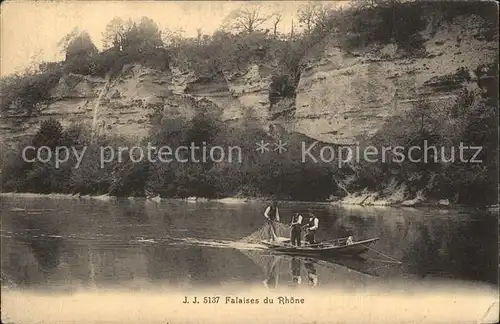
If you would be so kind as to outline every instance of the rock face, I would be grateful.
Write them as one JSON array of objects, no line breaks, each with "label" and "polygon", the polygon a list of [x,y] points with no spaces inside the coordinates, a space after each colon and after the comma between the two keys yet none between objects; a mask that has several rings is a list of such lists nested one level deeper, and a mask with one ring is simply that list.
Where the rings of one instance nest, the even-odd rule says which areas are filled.
[{"label": "rock face", "polygon": [[270,123],[278,124],[287,131],[294,131],[325,142],[344,144],[352,143],[375,133],[386,120],[411,107],[414,102],[423,98],[449,105],[462,87],[477,87],[474,72],[482,64],[493,63],[497,54],[497,41],[488,41],[480,37],[481,18],[476,16],[460,17],[436,30],[423,31],[425,53],[417,57],[409,58],[398,51],[394,45],[373,47],[360,52],[346,53],[333,43],[327,44],[319,55],[305,58],[303,62],[304,68],[297,87],[293,115],[280,119],[272,118],[269,96],[272,68],[262,64],[252,64],[243,72],[227,73],[208,79],[198,78],[194,73],[173,68],[166,72],[135,65],[125,66],[117,77],[111,79],[70,74],[61,78],[58,85],[52,91],[52,102],[39,110],[38,115],[29,117],[11,114],[0,117],[0,130],[3,139],[9,141],[36,132],[40,122],[48,118],[57,118],[64,125],[77,122],[90,123],[96,133],[119,134],[138,139],[148,134],[152,121],[164,118],[189,118],[201,109],[208,109],[226,121],[236,121],[244,116],[251,116],[260,121],[267,130]]},{"label": "rock face", "polygon": [[418,58],[405,58],[396,50],[394,45],[369,49],[363,52],[347,53],[332,45],[326,47],[323,53],[305,62],[305,70],[301,75],[296,97],[296,109],[293,122],[287,128],[326,142],[348,144],[368,135],[375,133],[387,119],[411,107],[413,102],[423,99],[449,105],[463,86],[472,88],[477,86],[474,71],[479,65],[493,63],[497,55],[497,41],[486,41],[480,37],[481,18],[477,16],[458,17],[451,23],[440,27],[435,31],[428,29],[421,34],[424,40],[425,54]]},{"label": "rock face", "polygon": [[199,110],[206,109],[226,121],[233,121],[249,114],[265,123],[269,116],[269,94],[270,74],[269,69],[255,65],[250,66],[247,72],[223,75],[210,79],[196,78],[192,72],[183,72],[174,68],[167,72],[151,69],[137,64],[125,66],[116,78],[102,78],[71,74],[63,76],[56,87],[51,90],[52,103],[42,108],[36,116],[28,116],[11,114],[0,118],[0,129],[4,140],[11,141],[26,135],[34,134],[42,121],[51,118],[56,118],[65,126],[74,123],[90,123],[96,134],[114,134],[139,139],[147,135],[152,122],[164,118],[190,118]]}]

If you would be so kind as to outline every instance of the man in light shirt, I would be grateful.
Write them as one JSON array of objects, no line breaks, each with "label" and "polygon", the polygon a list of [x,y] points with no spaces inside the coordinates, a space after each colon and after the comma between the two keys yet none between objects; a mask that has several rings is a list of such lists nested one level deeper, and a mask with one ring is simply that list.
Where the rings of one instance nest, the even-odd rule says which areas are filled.
[{"label": "man in light shirt", "polygon": [[298,213],[296,213],[292,216],[291,229],[291,234],[290,236],[291,240],[291,244],[295,246],[301,246],[301,229],[303,217]]},{"label": "man in light shirt", "polygon": [[273,201],[266,209],[264,213],[264,217],[267,219],[269,227],[270,240],[275,241],[277,241],[277,236],[276,231],[275,222],[279,222],[280,218],[279,217],[279,212],[278,208],[277,203],[276,201]]},{"label": "man in light shirt", "polygon": [[316,216],[312,213],[310,213],[310,217],[308,222],[306,226],[307,230],[307,233],[305,237],[307,243],[310,244],[315,244],[315,235],[317,230],[319,226],[319,220],[317,216]]}]

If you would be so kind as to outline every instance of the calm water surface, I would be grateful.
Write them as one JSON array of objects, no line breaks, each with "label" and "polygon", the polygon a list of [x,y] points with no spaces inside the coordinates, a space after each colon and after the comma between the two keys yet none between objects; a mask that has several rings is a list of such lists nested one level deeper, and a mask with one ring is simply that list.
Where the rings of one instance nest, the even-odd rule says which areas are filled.
[{"label": "calm water surface", "polygon": [[224,204],[217,202],[194,203],[174,200],[158,202],[126,199],[111,201],[77,199],[1,197],[2,243],[2,286],[20,289],[70,291],[80,288],[106,289],[121,288],[139,289],[160,285],[174,286],[186,290],[217,286],[254,285],[267,288],[301,286],[305,287],[344,286],[350,289],[363,289],[371,283],[381,285],[393,282],[417,282],[430,279],[439,281],[495,285],[497,281],[497,223],[495,215],[477,211],[400,208],[346,208],[324,204],[300,203],[282,203],[281,216],[288,222],[292,213],[314,211],[320,218],[319,240],[345,236],[351,230],[357,239],[380,237],[374,248],[383,253],[402,261],[401,265],[390,263],[390,259],[371,251],[361,260],[316,260],[283,256],[275,256],[238,241],[262,227],[264,205],[260,203]]}]

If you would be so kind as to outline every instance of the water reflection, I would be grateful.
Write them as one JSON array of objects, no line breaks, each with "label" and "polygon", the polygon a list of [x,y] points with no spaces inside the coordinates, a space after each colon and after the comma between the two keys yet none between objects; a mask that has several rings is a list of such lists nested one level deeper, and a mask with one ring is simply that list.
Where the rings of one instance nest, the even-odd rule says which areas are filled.
[{"label": "water reflection", "polygon": [[313,259],[306,259],[305,266],[307,273],[308,284],[313,287],[318,286],[318,277],[314,263],[312,260]]},{"label": "water reflection", "polygon": [[301,284],[302,283],[301,272],[301,262],[300,258],[294,257],[292,257],[291,262],[291,270],[292,284],[297,286]]},{"label": "water reflection", "polygon": [[11,240],[2,239],[2,276],[8,278],[10,283],[18,286],[42,283],[53,273],[58,269],[63,252],[64,239],[62,237],[57,223],[52,221],[48,221],[42,218],[32,217],[17,218],[13,223],[10,231],[13,235]]},{"label": "water reflection", "polygon": [[[264,286],[269,289],[276,289],[280,284],[290,287],[299,287],[303,282],[307,283],[310,287],[314,287],[318,286],[318,275],[316,270],[317,260],[301,257],[290,257],[283,255],[279,256],[273,256],[271,267],[268,268],[264,282]],[[285,264],[289,265],[289,273],[284,276],[281,273],[279,264]],[[303,263],[304,267],[301,267]]]},{"label": "water reflection", "polygon": [[497,236],[498,224],[495,218],[485,213],[475,215],[464,221],[455,221],[451,219],[442,220],[438,219],[430,219],[415,226],[417,239],[413,240],[403,253],[403,260],[408,266],[407,271],[417,274],[423,278],[430,276],[448,277],[453,278],[459,277],[469,280],[476,280],[480,278],[493,284],[497,284],[498,249],[496,244],[492,244],[492,237]]},{"label": "water reflection", "polygon": [[28,243],[30,248],[38,263],[39,268],[43,271],[48,272],[55,269],[59,264],[61,253],[63,238],[55,236],[51,236],[49,237],[32,237],[28,239]]},{"label": "water reflection", "polygon": [[349,267],[338,262],[338,260],[330,260],[313,258],[296,256],[278,255],[267,255],[260,252],[251,252],[245,251],[244,253],[252,259],[256,265],[261,267],[265,278],[263,282],[265,287],[269,289],[275,289],[279,287],[288,287],[295,288],[302,286],[313,288],[320,285],[320,277],[323,277],[324,284],[337,286],[346,284],[352,286],[353,283],[365,283],[367,279],[376,279],[376,277],[362,272],[355,267],[357,261],[359,265],[367,266],[366,262],[358,260],[353,262]]},{"label": "water reflection", "polygon": [[350,287],[359,286],[361,287],[371,282],[378,282],[379,276],[375,274],[375,271],[370,271],[370,267],[376,267],[380,266],[363,259],[348,259],[344,260],[334,259],[322,259],[298,256],[278,255],[267,255],[260,252],[251,252],[245,251],[244,253],[252,259],[256,265],[260,266],[262,270],[261,276],[265,278],[263,282],[265,287],[269,289],[275,289],[279,287],[285,287],[296,288],[300,286],[312,288],[322,285],[346,286]]},{"label": "water reflection", "polygon": [[36,218],[30,218],[26,220],[25,230],[26,228],[26,235],[20,240],[25,242],[30,249],[37,262],[39,269],[45,272],[49,272],[55,269],[59,264],[62,251],[63,239],[60,235],[61,234],[56,223],[49,221],[42,221]]},{"label": "water reflection", "polygon": [[266,288],[273,289],[278,287],[280,272],[279,274],[279,269],[278,265],[279,263],[282,259],[279,257],[274,257],[271,262],[271,265],[268,271],[266,278],[263,283]]},{"label": "water reflection", "polygon": [[14,199],[2,202],[2,280],[28,286],[81,285],[96,287],[109,284],[125,286],[132,282],[167,283],[180,286],[221,285],[233,282],[262,285],[264,279],[269,289],[281,285],[308,287],[330,283],[360,285],[375,278],[442,277],[463,280],[497,282],[497,220],[491,214],[466,211],[441,211],[418,209],[344,209],[331,205],[283,204],[282,211],[284,218],[296,211],[311,210],[322,216],[322,225],[317,235],[319,240],[345,236],[349,230],[358,239],[381,236],[375,248],[404,262],[402,266],[374,264],[368,260],[345,259],[323,260],[256,255],[255,251],[241,252],[237,250],[196,246],[178,246],[175,242],[189,238],[237,241],[262,227],[262,204],[227,205],[211,202],[198,204],[175,201],[156,202],[123,200],[109,201],[42,199]]}]

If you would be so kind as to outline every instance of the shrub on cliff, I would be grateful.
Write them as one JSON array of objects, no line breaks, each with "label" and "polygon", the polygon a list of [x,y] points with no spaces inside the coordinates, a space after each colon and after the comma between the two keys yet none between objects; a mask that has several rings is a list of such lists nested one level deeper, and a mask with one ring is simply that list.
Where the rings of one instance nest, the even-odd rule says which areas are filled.
[{"label": "shrub on cliff", "polygon": [[70,62],[66,62],[64,69],[66,73],[71,73],[87,75],[95,75],[103,77],[108,74],[112,76],[116,76],[126,64],[141,64],[148,67],[160,70],[168,70],[170,62],[170,55],[165,49],[161,48],[154,49],[148,48],[143,49],[134,47],[130,47],[123,51],[118,51],[113,48],[98,54],[91,57],[80,58],[79,60],[74,60]]},{"label": "shrub on cliff", "polygon": [[68,61],[84,57],[88,57],[97,54],[98,50],[92,41],[90,35],[85,31],[81,32],[80,33],[76,27],[75,29],[60,40],[58,44],[62,49],[65,54],[65,60]]},{"label": "shrub on cliff", "polygon": [[103,32],[103,44],[105,49],[113,49],[117,51],[125,51],[132,48],[147,50],[162,48],[163,44],[158,26],[155,21],[147,17],[142,17],[138,24],[129,19],[126,23],[120,17],[116,17],[110,21]]},{"label": "shrub on cliff", "polygon": [[47,146],[51,149],[54,150],[56,146],[60,143],[61,135],[62,137],[63,128],[61,124],[58,120],[52,119],[48,119],[50,120],[43,121],[39,129],[35,135],[33,141],[35,147]]},{"label": "shrub on cliff", "polygon": [[220,31],[216,31],[211,37],[207,37],[204,42],[200,42],[196,39],[185,39],[179,42],[171,51],[177,66],[187,69],[191,69],[202,76],[212,76],[222,72],[231,72],[243,70],[247,68],[249,63],[272,62],[276,59],[275,53],[279,51],[280,46],[282,46],[283,42],[273,38],[262,32],[244,33],[235,35],[228,32]]},{"label": "shrub on cliff", "polygon": [[281,100],[288,98],[295,98],[296,83],[295,79],[289,75],[285,75],[277,75],[273,76],[272,81],[270,85],[269,97],[271,105],[275,104]]},{"label": "shrub on cliff", "polygon": [[99,53],[86,32],[79,33],[76,29],[72,32],[62,39],[60,43],[66,53],[66,59],[64,65],[64,72],[86,75],[95,75],[104,76],[109,73],[113,76],[122,69],[125,64],[136,63],[162,70],[168,69],[169,65],[169,55],[164,48],[158,27],[154,21],[147,17],[143,17],[138,24],[132,21],[124,22],[118,18],[114,18],[107,26],[103,34],[104,51]]},{"label": "shrub on cliff", "polygon": [[88,33],[84,31],[80,33],[76,27],[72,32],[68,34],[60,40],[59,44],[62,48],[63,52],[65,52],[65,56],[64,69],[65,73],[72,73],[86,75],[92,74],[92,57],[98,54],[98,50],[92,41]]},{"label": "shrub on cliff", "polygon": [[[369,144],[379,148],[385,147],[392,148],[399,146],[403,147],[404,162],[393,162],[391,155],[387,156],[384,163],[380,154],[377,163],[361,162],[357,167],[357,179],[350,187],[354,190],[366,187],[372,190],[381,190],[392,181],[406,184],[410,194],[414,195],[422,189],[429,198],[440,199],[446,198],[458,203],[471,204],[493,204],[497,199],[497,178],[498,148],[497,143],[498,133],[496,113],[496,107],[488,104],[488,101],[477,94],[464,90],[451,109],[426,102],[417,102],[411,110],[388,122],[371,140]],[[467,147],[481,147],[481,151],[473,158],[481,163],[463,162],[459,149],[460,145]],[[476,150],[464,150],[463,159],[471,160]],[[410,154],[409,150],[413,146],[421,150],[413,150],[411,154],[413,161],[409,160]],[[424,160],[424,152],[427,146],[427,161]],[[442,161],[453,158],[450,162]]]},{"label": "shrub on cliff", "polygon": [[402,50],[410,52],[422,49],[423,41],[419,34],[419,32],[424,30],[427,24],[423,14],[424,12],[424,5],[417,3],[400,3],[397,1],[379,1],[368,5],[365,3],[354,3],[354,5],[344,10],[331,10],[329,14],[323,15],[321,21],[316,24],[309,37],[315,39],[320,39],[326,37],[337,40],[342,47],[348,51],[363,48],[369,45],[376,44],[387,44],[394,43]]},{"label": "shrub on cliff", "polygon": [[43,105],[49,103],[51,99],[50,90],[56,86],[64,71],[60,68],[56,67],[55,69],[45,72],[40,72],[30,73],[23,75],[16,75],[10,76],[0,79],[1,98],[0,109],[2,113],[18,114],[23,115],[29,115],[36,114]]}]

